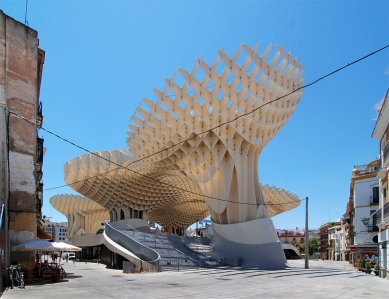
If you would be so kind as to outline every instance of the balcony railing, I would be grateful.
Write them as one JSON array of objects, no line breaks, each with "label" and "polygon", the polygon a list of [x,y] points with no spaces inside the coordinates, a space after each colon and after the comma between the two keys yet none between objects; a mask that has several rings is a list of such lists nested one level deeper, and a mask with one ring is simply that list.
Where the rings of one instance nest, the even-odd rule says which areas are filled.
[{"label": "balcony railing", "polygon": [[38,128],[41,128],[42,126],[43,121],[42,106],[42,102],[39,102],[38,108],[37,111],[37,116],[36,123]]},{"label": "balcony railing", "polygon": [[373,217],[373,223],[376,223],[378,225],[381,221],[386,219],[389,218],[389,202],[388,202],[384,204],[383,210],[384,214],[382,219],[382,209],[379,209],[375,215]]},{"label": "balcony railing", "polygon": [[389,216],[389,202],[385,203],[385,204],[383,208],[384,208],[384,213],[383,220],[387,219]]},{"label": "balcony railing", "polygon": [[364,165],[354,165],[353,169],[359,171],[366,171],[367,169],[367,164],[362,164]]},{"label": "balcony railing", "polygon": [[371,164],[358,165],[354,165],[353,170],[354,171],[355,171],[361,175],[375,172],[379,170],[381,165],[380,166],[379,160],[374,164],[369,163]]},{"label": "balcony railing", "polygon": [[38,137],[37,140],[37,162],[39,163],[43,163],[43,158],[44,148],[43,150],[44,139]]},{"label": "balcony railing", "polygon": [[43,174],[42,171],[43,162],[44,146],[43,148],[44,139],[38,137],[37,139],[37,143],[36,162],[36,178],[38,182],[42,179]]},{"label": "balcony railing", "polygon": [[[41,210],[43,205],[43,183],[39,183],[37,187],[36,198],[36,205],[37,213],[39,214],[41,214]],[[38,216],[40,217],[42,215]]]},{"label": "balcony railing", "polygon": [[387,161],[387,159],[389,155],[389,143],[387,144],[386,145],[383,151],[383,159],[382,163],[385,164]]}]

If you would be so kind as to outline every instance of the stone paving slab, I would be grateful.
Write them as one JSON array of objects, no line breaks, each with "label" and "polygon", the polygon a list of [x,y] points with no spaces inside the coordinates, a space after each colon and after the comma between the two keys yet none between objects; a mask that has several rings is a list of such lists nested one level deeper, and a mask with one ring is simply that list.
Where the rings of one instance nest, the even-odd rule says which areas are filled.
[{"label": "stone paving slab", "polygon": [[328,261],[310,261],[310,269],[304,269],[304,260],[289,261],[290,268],[278,271],[232,268],[204,269],[185,271],[173,271],[158,273],[124,274],[120,270],[106,269],[105,265],[90,263],[86,264],[80,262],[63,264],[68,276],[63,282],[38,285],[27,285],[25,289],[7,289],[3,294],[3,298],[37,298],[41,299],[60,298],[182,298],[301,298],[389,298],[389,281],[385,279],[355,271],[348,263]]}]

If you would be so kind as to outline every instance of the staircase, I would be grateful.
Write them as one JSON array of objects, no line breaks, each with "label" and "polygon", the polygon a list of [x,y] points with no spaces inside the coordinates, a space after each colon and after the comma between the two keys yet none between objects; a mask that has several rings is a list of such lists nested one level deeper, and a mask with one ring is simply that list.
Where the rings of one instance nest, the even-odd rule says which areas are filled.
[{"label": "staircase", "polygon": [[[126,242],[126,244],[142,244],[145,248],[149,248],[159,254],[159,271],[190,269],[196,269],[206,267],[213,267],[220,266],[212,252],[213,248],[210,239],[206,238],[190,238],[188,237],[182,238],[176,235],[171,235],[161,232],[144,232],[147,230],[140,231],[128,225],[128,229],[119,229],[121,234],[126,236],[133,242]],[[132,248],[125,248],[129,250],[133,252]],[[196,239],[204,239],[200,241]]]}]

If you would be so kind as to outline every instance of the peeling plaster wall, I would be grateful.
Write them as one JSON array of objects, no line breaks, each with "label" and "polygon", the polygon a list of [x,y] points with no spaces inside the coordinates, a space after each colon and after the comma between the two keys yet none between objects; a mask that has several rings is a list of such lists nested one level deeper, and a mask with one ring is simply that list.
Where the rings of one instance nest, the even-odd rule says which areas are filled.
[{"label": "peeling plaster wall", "polygon": [[[39,89],[38,74],[38,37],[36,31],[0,12],[0,102],[11,111],[21,115],[30,121],[36,124]],[[36,238],[37,225],[36,221],[36,187],[35,162],[37,150],[37,134],[35,126],[10,113],[8,125],[9,154],[10,197],[8,202],[9,214],[9,234],[11,246],[26,241]],[[27,264],[32,264],[35,258],[28,253],[19,253],[11,252],[11,261],[15,260]],[[5,160],[3,153],[1,159]]]},{"label": "peeling plaster wall", "polygon": [[10,185],[11,189],[17,191],[24,191],[30,193],[35,193],[35,185],[34,187],[35,182],[34,171],[35,170],[34,163],[34,157],[30,155],[25,154],[16,152],[10,152],[9,159],[9,164],[13,171],[12,170]]}]

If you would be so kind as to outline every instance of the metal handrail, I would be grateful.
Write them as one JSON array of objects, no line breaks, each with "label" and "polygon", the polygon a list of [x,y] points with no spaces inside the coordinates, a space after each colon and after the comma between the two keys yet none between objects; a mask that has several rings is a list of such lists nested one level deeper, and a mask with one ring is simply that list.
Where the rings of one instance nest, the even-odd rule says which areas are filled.
[{"label": "metal handrail", "polygon": [[0,234],[1,232],[4,228],[3,229],[4,221],[5,205],[6,204],[2,204],[1,207],[0,222]]},{"label": "metal handrail", "polygon": [[[138,246],[139,252],[134,252],[135,255],[139,256],[143,260],[149,263],[157,263],[160,259],[160,255],[156,251],[141,243],[135,240],[109,224],[108,221],[105,221],[106,226],[105,229],[106,234],[108,230],[108,236],[111,237],[109,234],[109,230],[111,229],[117,233],[121,234],[121,235],[125,236],[126,239],[131,241],[132,242],[134,246],[130,246],[132,250],[130,251],[136,251],[136,246]],[[155,258],[148,256],[143,252],[140,251],[140,247],[141,249],[142,247],[147,249],[157,255],[157,257]],[[120,243],[118,244],[124,246],[122,245],[126,245],[127,244],[119,244],[124,242],[120,241],[122,240],[116,240],[112,239],[116,242],[121,242]]]},{"label": "metal handrail", "polygon": [[[150,234],[143,232],[141,232],[129,224],[126,225],[128,226],[135,231],[136,231],[142,234],[142,233],[147,236],[153,239],[154,239],[155,242],[160,244],[163,245],[164,245],[163,243],[158,240],[153,236]],[[173,248],[173,250],[174,250],[185,256],[185,257],[189,259],[196,265],[200,268],[201,267],[200,262],[199,262],[188,256],[184,253],[178,249],[177,248]]]}]

